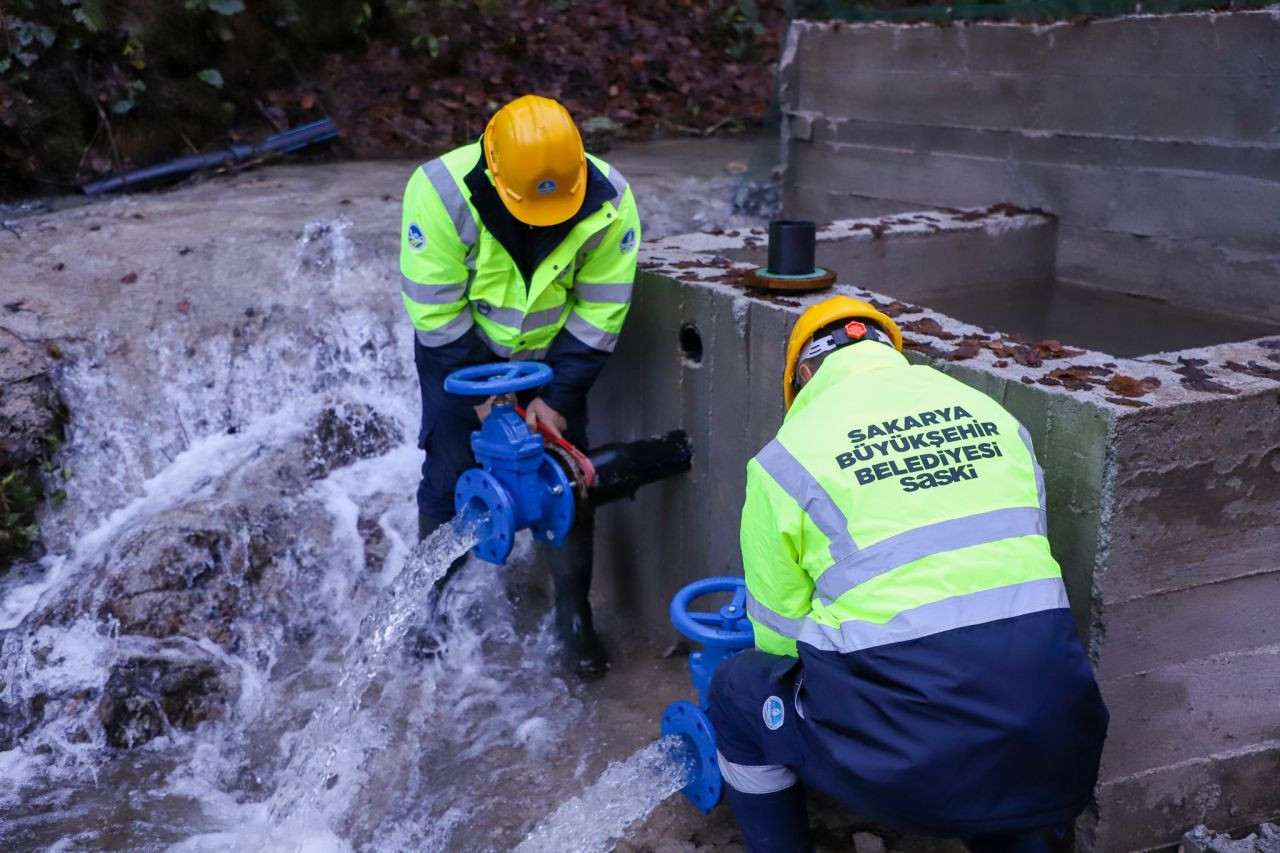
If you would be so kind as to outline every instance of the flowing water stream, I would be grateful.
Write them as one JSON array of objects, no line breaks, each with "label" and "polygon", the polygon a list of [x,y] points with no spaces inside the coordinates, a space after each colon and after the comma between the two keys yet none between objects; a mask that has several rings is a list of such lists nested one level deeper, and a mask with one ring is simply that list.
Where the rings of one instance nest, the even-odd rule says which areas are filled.
[{"label": "flowing water stream", "polygon": [[182,850],[415,851],[512,849],[536,828],[525,849],[600,850],[683,782],[658,744],[606,769],[609,733],[590,728],[594,705],[560,671],[545,581],[524,535],[505,569],[471,559],[451,581],[439,605],[450,626],[447,645],[432,658],[415,655],[408,637],[423,624],[427,591],[447,565],[474,543],[468,530],[445,527],[421,546],[414,543],[418,399],[410,345],[393,293],[383,305],[359,294],[377,287],[344,219],[311,223],[298,241],[281,290],[304,295],[295,303],[231,307],[237,322],[203,329],[160,323],[142,340],[124,340],[106,328],[78,343],[61,381],[73,418],[61,459],[73,473],[65,506],[45,520],[49,555],[0,579],[0,850]]},{"label": "flowing water stream", "polygon": [[642,748],[625,760],[611,764],[594,784],[581,794],[566,801],[536,827],[516,849],[516,853],[588,853],[608,849],[611,841],[622,836],[628,825],[648,815],[660,802],[686,785],[696,758],[691,755],[685,739],[677,735],[669,735]]}]

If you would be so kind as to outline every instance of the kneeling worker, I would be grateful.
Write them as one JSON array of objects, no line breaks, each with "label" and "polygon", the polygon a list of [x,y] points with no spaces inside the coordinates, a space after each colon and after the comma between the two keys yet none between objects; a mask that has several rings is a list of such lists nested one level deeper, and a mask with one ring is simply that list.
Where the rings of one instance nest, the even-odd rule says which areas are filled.
[{"label": "kneeling worker", "polygon": [[811,850],[801,779],[867,817],[906,832],[961,838],[974,852],[1045,850],[1039,834],[1062,835],[1090,800],[1109,718],[1075,628],[1059,569],[1046,538],[1044,479],[1026,430],[994,400],[932,368],[907,364],[896,323],[867,303],[837,296],[807,309],[790,335],[783,393],[789,409],[777,436],[749,464],[740,539],[756,648],[729,660],[715,672],[709,707],[728,795],[751,852]]},{"label": "kneeling worker", "polygon": [[[415,329],[415,359],[423,401],[419,445],[427,453],[417,494],[420,539],[454,516],[453,494],[458,477],[475,463],[468,439],[488,410],[487,401],[444,393],[445,375],[461,367],[501,360],[542,359],[554,369],[554,378],[534,396],[522,398],[530,430],[542,425],[583,449],[588,447],[586,395],[614,348],[630,305],[641,228],[634,197],[622,175],[607,163],[585,153],[580,134],[564,106],[553,100],[528,94],[500,108],[490,120],[481,139],[431,160],[413,173],[404,194],[400,257],[403,301]],[[602,675],[607,663],[593,627],[588,596],[592,564],[592,518],[583,512],[562,547],[548,550],[556,591],[556,625],[576,671],[585,678]]]}]

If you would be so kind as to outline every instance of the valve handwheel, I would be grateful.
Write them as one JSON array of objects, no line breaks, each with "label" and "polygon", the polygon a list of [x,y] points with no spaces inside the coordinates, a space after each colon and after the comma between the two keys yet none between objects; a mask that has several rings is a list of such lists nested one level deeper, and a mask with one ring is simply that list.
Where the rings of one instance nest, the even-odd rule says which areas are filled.
[{"label": "valve handwheel", "polygon": [[[731,648],[748,648],[753,645],[753,631],[745,609],[746,588],[744,579],[733,577],[714,577],[696,581],[684,587],[673,597],[670,607],[670,617],[675,628],[688,638],[705,646]],[[690,607],[696,599],[709,594],[733,592],[733,599],[715,612],[695,611]]]},{"label": "valve handwheel", "polygon": [[552,378],[552,369],[544,363],[531,361],[489,363],[463,368],[448,374],[444,383],[445,390],[454,394],[477,396],[495,396],[538,387],[547,384]]}]

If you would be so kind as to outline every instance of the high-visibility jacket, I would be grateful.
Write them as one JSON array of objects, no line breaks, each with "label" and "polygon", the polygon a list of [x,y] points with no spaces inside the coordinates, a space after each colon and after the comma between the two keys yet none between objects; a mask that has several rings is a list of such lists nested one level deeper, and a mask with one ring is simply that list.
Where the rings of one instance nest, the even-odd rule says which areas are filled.
[{"label": "high-visibility jacket", "polygon": [[423,347],[439,347],[453,343],[472,329],[499,358],[530,359],[543,357],[562,328],[594,351],[612,352],[629,308],[641,227],[634,198],[623,176],[605,162],[589,155],[590,166],[612,184],[612,197],[571,219],[562,240],[544,256],[527,281],[513,257],[484,223],[472,201],[468,180],[493,182],[483,163],[480,141],[451,151],[415,170],[404,193],[400,259],[403,301]]},{"label": "high-visibility jacket", "polygon": [[833,352],[795,399],[776,438],[750,462],[740,538],[756,645],[766,652],[799,657],[797,700],[812,747],[848,769],[841,797],[869,815],[926,831],[956,834],[1048,825],[1070,820],[1086,805],[1096,778],[1107,715],[1075,628],[1060,572],[1047,543],[1044,480],[1027,431],[992,398],[928,366],[913,366],[889,346],[867,341]]}]

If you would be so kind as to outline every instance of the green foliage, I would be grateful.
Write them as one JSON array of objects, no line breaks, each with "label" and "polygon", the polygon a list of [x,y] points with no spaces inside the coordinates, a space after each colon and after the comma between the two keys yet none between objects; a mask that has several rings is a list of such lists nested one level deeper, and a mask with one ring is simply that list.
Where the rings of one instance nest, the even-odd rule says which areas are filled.
[{"label": "green foliage", "polygon": [[[478,115],[521,91],[542,90],[591,115],[607,112],[633,132],[659,123],[713,125],[729,113],[754,115],[768,94],[768,64],[775,55],[782,22],[782,0],[654,0],[641,4],[550,0],[254,0],[0,0],[0,185],[5,193],[74,185],[102,174],[200,149],[317,118],[320,110],[340,119],[344,140],[359,153],[374,156],[409,153],[394,146],[442,145],[475,135]],[[742,73],[749,64],[766,70],[749,80]]]},{"label": "green foliage", "polygon": [[722,21],[732,35],[731,42],[725,51],[732,57],[740,60],[747,57],[751,49],[765,33],[765,29],[756,0],[733,0],[720,13]]},{"label": "green foliage", "polygon": [[72,475],[68,469],[53,462],[52,458],[61,444],[54,435],[45,439],[47,457],[42,465],[27,465],[5,471],[0,477],[0,570],[15,557],[29,553],[40,541],[40,529],[35,519],[36,513],[44,503],[47,483],[54,489],[47,497],[51,506],[58,507],[67,499],[64,484],[70,481]]},{"label": "green foliage", "polygon": [[231,16],[245,11],[245,6],[242,0],[186,0],[186,8],[193,11],[206,10],[224,16]]}]

